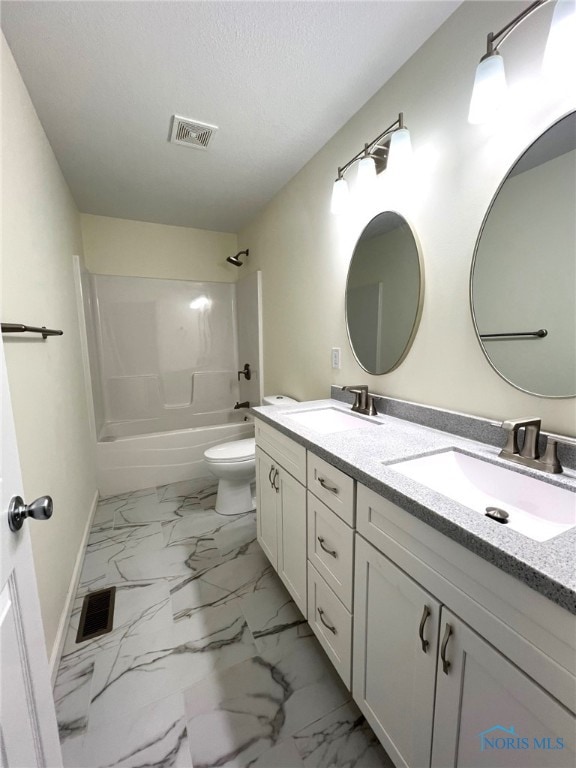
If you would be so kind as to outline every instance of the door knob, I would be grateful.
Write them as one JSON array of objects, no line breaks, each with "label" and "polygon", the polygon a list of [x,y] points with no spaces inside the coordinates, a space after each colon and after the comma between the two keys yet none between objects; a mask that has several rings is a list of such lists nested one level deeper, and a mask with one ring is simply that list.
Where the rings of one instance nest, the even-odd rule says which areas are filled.
[{"label": "door knob", "polygon": [[47,520],[52,516],[53,510],[53,502],[51,496],[43,496],[33,501],[30,505],[26,505],[20,496],[14,496],[10,502],[8,512],[8,518],[9,526],[12,531],[17,531],[21,529],[26,518],[30,517],[37,520]]}]

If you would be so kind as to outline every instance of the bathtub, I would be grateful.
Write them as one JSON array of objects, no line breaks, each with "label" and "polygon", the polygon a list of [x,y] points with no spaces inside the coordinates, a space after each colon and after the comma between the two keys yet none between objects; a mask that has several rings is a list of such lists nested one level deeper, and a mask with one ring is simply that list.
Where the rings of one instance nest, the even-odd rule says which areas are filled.
[{"label": "bathtub", "polygon": [[[97,479],[99,492],[103,496],[116,494],[211,475],[203,460],[205,449],[220,443],[252,437],[254,433],[254,424],[249,416],[246,422],[246,411],[242,409],[193,415],[187,418],[188,423],[183,427],[166,430],[166,420],[151,419],[108,423],[102,428],[97,445]],[[161,426],[165,431],[155,431]]]}]

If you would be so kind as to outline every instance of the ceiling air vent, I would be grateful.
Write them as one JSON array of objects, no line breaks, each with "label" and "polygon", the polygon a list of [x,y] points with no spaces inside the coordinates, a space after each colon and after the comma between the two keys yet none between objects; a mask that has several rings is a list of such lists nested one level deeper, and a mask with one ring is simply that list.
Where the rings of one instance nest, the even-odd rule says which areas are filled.
[{"label": "ceiling air vent", "polygon": [[203,123],[176,115],[174,114],[170,141],[173,143],[205,150],[207,147],[215,131],[219,129],[216,126]]}]

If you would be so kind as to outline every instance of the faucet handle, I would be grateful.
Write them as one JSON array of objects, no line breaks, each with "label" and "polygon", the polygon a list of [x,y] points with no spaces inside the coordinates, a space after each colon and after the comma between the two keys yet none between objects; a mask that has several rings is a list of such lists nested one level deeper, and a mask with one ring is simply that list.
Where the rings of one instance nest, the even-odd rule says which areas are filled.
[{"label": "faucet handle", "polygon": [[367,385],[346,385],[341,387],[341,391],[348,391],[356,396],[352,408],[353,411],[359,411],[363,408],[362,403],[363,397],[366,397],[368,390]]},{"label": "faucet handle", "polygon": [[374,395],[367,392],[366,401],[366,415],[373,416],[379,415],[375,405],[374,400],[379,395]]},{"label": "faucet handle", "polygon": [[550,436],[547,439],[546,449],[541,461],[544,466],[545,471],[557,474],[562,473],[563,469],[559,460],[557,450],[558,440]]}]

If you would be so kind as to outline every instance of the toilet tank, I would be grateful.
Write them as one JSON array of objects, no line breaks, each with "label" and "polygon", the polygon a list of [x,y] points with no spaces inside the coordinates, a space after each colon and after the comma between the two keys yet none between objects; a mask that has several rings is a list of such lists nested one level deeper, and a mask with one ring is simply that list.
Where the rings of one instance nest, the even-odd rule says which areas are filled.
[{"label": "toilet tank", "polygon": [[299,403],[299,401],[287,396],[283,395],[270,395],[263,398],[263,405],[286,406]]}]

